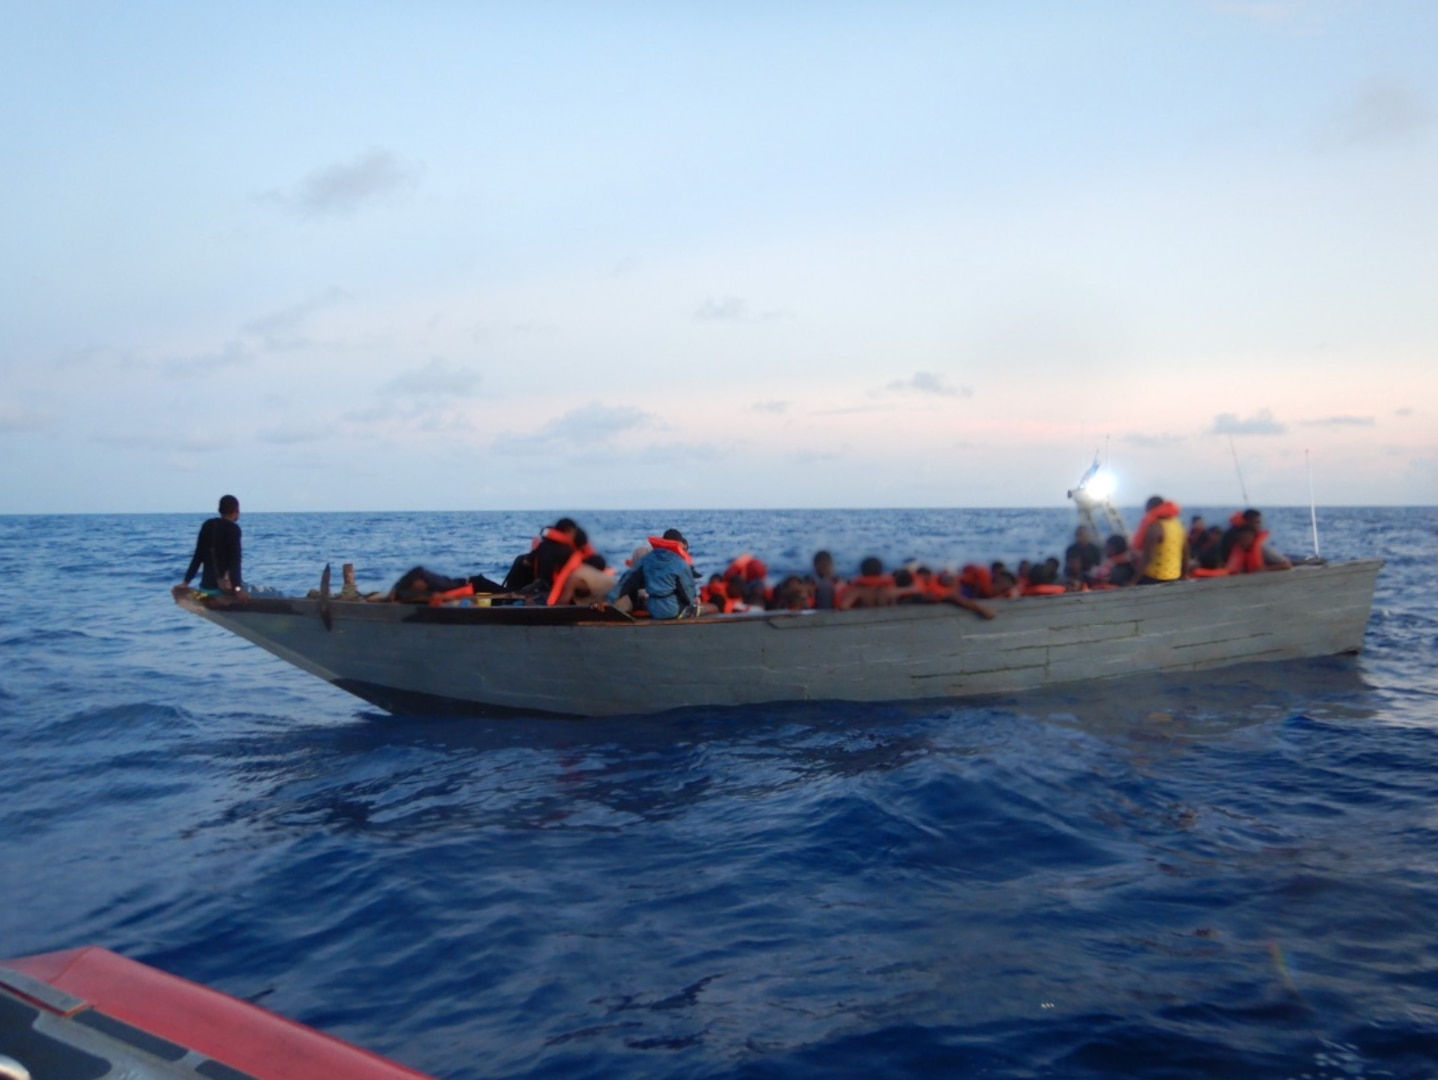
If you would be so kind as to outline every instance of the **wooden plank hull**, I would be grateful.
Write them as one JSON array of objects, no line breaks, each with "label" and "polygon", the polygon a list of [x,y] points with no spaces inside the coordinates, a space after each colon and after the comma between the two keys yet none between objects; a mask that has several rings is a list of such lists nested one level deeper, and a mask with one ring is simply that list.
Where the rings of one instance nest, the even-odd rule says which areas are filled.
[{"label": "wooden plank hull", "polygon": [[1357,652],[1362,644],[1381,560],[1298,567],[1292,571],[994,602],[998,617],[990,622],[949,604],[921,605],[839,612],[774,613],[654,623],[576,608],[440,608],[290,599],[229,603],[180,597],[183,606],[311,673],[392,711],[591,716],[649,713],[693,706],[729,706],[804,700],[874,701],[949,698],[1017,692],[1053,685],[1138,674],[1195,670],[1263,660],[1288,660]]}]

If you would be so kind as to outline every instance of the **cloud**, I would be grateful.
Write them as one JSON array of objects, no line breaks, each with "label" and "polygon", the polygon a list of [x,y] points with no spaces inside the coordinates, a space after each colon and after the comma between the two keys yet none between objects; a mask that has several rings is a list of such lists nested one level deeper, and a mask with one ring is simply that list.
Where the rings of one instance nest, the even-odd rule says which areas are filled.
[{"label": "cloud", "polygon": [[1144,448],[1157,449],[1172,447],[1181,444],[1186,441],[1185,436],[1170,434],[1157,434],[1132,433],[1121,436],[1121,441]]},{"label": "cloud", "polygon": [[1376,419],[1371,416],[1338,415],[1324,418],[1300,421],[1300,426],[1311,427],[1371,427],[1376,426]]},{"label": "cloud", "polygon": [[348,294],[337,288],[331,288],[322,294],[268,315],[255,319],[241,327],[241,333],[246,336],[258,338],[266,349],[274,351],[292,350],[313,344],[312,340],[302,333],[303,324],[317,311],[348,298]]},{"label": "cloud", "polygon": [[716,301],[710,297],[697,306],[692,316],[698,321],[744,321],[747,316],[747,303],[740,298],[729,296]]},{"label": "cloud", "polygon": [[550,421],[534,433],[526,435],[502,432],[494,440],[492,446],[494,452],[502,454],[530,454],[563,449],[595,448],[628,431],[648,425],[652,420],[651,415],[633,406],[609,406],[596,402],[591,402]]},{"label": "cloud", "polygon": [[1395,410],[1395,416],[1408,417],[1415,415],[1415,410],[1410,407],[1403,407]]},{"label": "cloud", "polygon": [[172,379],[185,379],[206,377],[226,368],[246,366],[253,362],[253,356],[240,340],[232,340],[218,350],[165,360],[161,364],[162,375]]},{"label": "cloud", "polygon": [[279,445],[294,445],[322,441],[334,434],[328,426],[290,425],[279,425],[256,430],[255,436],[258,441]]},{"label": "cloud", "polygon": [[972,397],[974,392],[971,386],[952,387],[942,376],[931,372],[920,371],[906,379],[896,379],[887,384],[886,389],[895,392],[909,392],[945,396]]},{"label": "cloud", "polygon": [[125,448],[166,452],[211,453],[229,449],[234,445],[234,440],[227,434],[178,430],[154,430],[138,432],[119,432],[95,435],[92,441]]},{"label": "cloud", "polygon": [[1311,34],[1323,32],[1325,23],[1338,13],[1347,0],[1210,0],[1207,6],[1215,14],[1238,18],[1263,27],[1292,34]]},{"label": "cloud", "polygon": [[547,426],[556,437],[587,445],[605,441],[620,433],[647,424],[650,419],[648,414],[634,406],[607,406],[594,402],[571,411]]},{"label": "cloud", "polygon": [[607,272],[607,276],[614,278],[629,276],[641,269],[642,264],[638,257],[633,255],[626,255],[613,262]]},{"label": "cloud", "polygon": [[807,415],[818,416],[847,415],[852,414],[890,412],[898,411],[896,406],[890,405],[853,405],[810,410]]},{"label": "cloud", "polygon": [[481,381],[481,375],[469,368],[459,367],[451,368],[443,357],[432,357],[428,364],[423,367],[400,373],[380,387],[382,393],[392,395],[422,397],[437,397],[441,396],[464,397],[472,396]]},{"label": "cloud", "polygon": [[1283,434],[1287,429],[1285,425],[1275,419],[1270,409],[1261,409],[1254,416],[1241,420],[1236,414],[1224,413],[1216,416],[1211,431],[1215,434],[1242,435],[1274,435]]},{"label": "cloud", "polygon": [[17,404],[0,401],[0,434],[16,433],[40,430],[50,425],[52,418],[46,415]]},{"label": "cloud", "polygon": [[417,167],[406,163],[387,151],[375,149],[361,155],[352,161],[329,166],[312,173],[290,190],[268,192],[260,198],[306,217],[350,214],[363,206],[417,183],[420,171]]},{"label": "cloud", "polygon": [[773,414],[784,414],[789,410],[791,402],[775,400],[756,403],[751,406],[751,411]]},{"label": "cloud", "polygon": [[719,299],[707,298],[698,305],[691,315],[698,322],[761,323],[793,317],[791,313],[781,310],[768,310],[760,312],[752,312],[746,300],[733,296],[726,296]]},{"label": "cloud", "polygon": [[1343,105],[1328,122],[1325,140],[1334,145],[1354,145],[1399,142],[1414,138],[1430,125],[1433,116],[1432,109],[1417,90],[1399,80],[1380,79],[1371,81],[1359,89],[1352,99]]}]

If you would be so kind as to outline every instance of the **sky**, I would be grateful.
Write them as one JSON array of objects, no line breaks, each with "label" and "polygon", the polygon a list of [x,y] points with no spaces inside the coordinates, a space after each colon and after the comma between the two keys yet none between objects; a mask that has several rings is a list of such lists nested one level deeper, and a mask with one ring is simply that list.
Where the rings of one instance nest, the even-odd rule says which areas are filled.
[{"label": "sky", "polygon": [[1157,493],[1194,505],[1302,505],[1387,505],[1438,504],[1438,4],[1425,0],[1046,0],[924,3],[404,3],[56,3],[0,5],[0,513],[207,511],[228,491],[250,511],[952,506],[1057,507],[1096,455],[1114,472],[1121,506]]}]

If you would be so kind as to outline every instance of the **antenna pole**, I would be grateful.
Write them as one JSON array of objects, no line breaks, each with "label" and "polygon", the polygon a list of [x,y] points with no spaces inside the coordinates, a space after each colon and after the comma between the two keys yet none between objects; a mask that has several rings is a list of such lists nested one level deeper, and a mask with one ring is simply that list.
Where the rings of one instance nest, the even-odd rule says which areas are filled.
[{"label": "antenna pole", "polygon": [[1314,553],[1315,557],[1320,557],[1319,539],[1316,512],[1316,501],[1314,493],[1313,478],[1309,451],[1305,448],[1305,462],[1307,470],[1310,493],[1310,510]]},{"label": "antenna pole", "polygon": [[1246,491],[1246,486],[1244,482],[1232,434],[1228,433],[1228,439],[1237,475],[1244,504],[1247,506],[1250,501]]}]

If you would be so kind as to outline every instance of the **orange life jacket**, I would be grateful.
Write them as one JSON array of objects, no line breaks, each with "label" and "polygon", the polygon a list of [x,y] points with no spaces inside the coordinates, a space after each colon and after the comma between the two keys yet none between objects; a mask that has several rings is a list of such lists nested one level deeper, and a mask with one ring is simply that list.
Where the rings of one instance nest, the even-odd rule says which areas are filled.
[{"label": "orange life jacket", "polygon": [[737,576],[743,579],[748,565],[755,559],[752,554],[747,552],[734,558],[724,570],[723,575],[726,579]]},{"label": "orange life jacket", "polygon": [[968,564],[963,567],[959,576],[959,585],[968,587],[981,598],[993,598],[994,592],[991,572],[988,568],[974,564]]},{"label": "orange life jacket", "polygon": [[953,588],[944,584],[940,579],[940,575],[936,575],[929,571],[915,573],[915,580],[920,594],[933,599],[942,599],[952,594]]},{"label": "orange life jacket", "polygon": [[586,557],[584,551],[576,549],[572,551],[565,563],[554,575],[552,586],[546,601],[547,605],[554,605],[558,603],[566,583],[577,567],[581,565]]},{"label": "orange life jacket", "polygon": [[719,608],[722,613],[731,613],[734,609],[735,601],[727,595],[727,585],[725,581],[706,584],[700,588],[700,599]]},{"label": "orange life jacket", "polygon": [[653,549],[662,549],[670,551],[681,556],[685,562],[692,566],[693,561],[687,549],[680,541],[651,536],[646,539]]},{"label": "orange life jacket", "polygon": [[1264,542],[1269,535],[1267,531],[1260,531],[1255,534],[1254,544],[1246,551],[1236,543],[1230,552],[1226,572],[1230,574],[1261,572],[1264,568],[1262,549]]},{"label": "orange life jacket", "polygon": [[1131,547],[1137,551],[1142,551],[1145,546],[1146,537],[1149,530],[1155,522],[1162,518],[1172,518],[1181,516],[1181,508],[1171,501],[1166,501],[1145,514],[1131,540]]},{"label": "orange life jacket", "polygon": [[1190,570],[1190,576],[1194,578],[1212,578],[1228,576],[1229,572],[1226,568],[1212,569],[1197,567]]},{"label": "orange life jacket", "polygon": [[1067,591],[1064,586],[1055,584],[1026,584],[1022,586],[1021,596],[1038,596],[1063,594]]},{"label": "orange life jacket", "polygon": [[429,606],[439,606],[447,601],[473,597],[475,589],[472,583],[466,583],[465,585],[446,591],[431,593],[428,600]]},{"label": "orange life jacket", "polygon": [[852,586],[869,587],[891,587],[895,585],[894,576],[887,575],[858,575],[847,583]]},{"label": "orange life jacket", "polygon": [[854,588],[893,588],[895,584],[893,576],[888,574],[876,575],[864,575],[860,574],[845,582],[841,582],[836,589],[835,606],[841,608],[846,595]]}]

